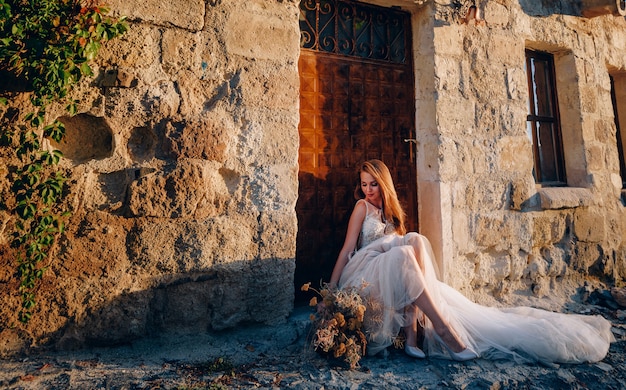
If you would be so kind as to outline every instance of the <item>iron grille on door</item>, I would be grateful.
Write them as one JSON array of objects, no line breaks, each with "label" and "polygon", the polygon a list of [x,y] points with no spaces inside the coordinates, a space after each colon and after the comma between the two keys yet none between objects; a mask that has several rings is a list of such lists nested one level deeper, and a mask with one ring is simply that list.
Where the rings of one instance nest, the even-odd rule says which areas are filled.
[{"label": "iron grille on door", "polygon": [[409,30],[405,25],[407,19],[405,13],[399,11],[389,10],[383,13],[377,11],[376,7],[349,1],[327,0],[302,0],[300,4],[300,15],[301,47],[306,49],[343,55],[402,64],[406,62],[406,47],[407,39],[406,34]]}]

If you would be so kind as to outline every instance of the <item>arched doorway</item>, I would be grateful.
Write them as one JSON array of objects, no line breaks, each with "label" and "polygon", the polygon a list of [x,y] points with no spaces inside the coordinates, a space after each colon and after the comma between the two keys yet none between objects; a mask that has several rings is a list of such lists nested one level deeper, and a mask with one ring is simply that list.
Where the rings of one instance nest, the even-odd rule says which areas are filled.
[{"label": "arched doorway", "polygon": [[360,162],[373,158],[381,159],[389,166],[401,201],[408,215],[408,229],[418,232],[415,145],[411,142],[415,137],[415,111],[413,70],[410,53],[411,42],[410,15],[399,10],[374,6],[351,1],[327,0],[303,0],[300,5],[301,53],[299,61],[300,84],[300,103],[299,196],[296,208],[298,219],[295,284],[297,299],[301,298],[299,291],[300,284],[311,281],[316,286],[321,280],[328,281],[337,255],[342,246],[349,217],[355,202],[353,195],[357,177],[356,170]]}]

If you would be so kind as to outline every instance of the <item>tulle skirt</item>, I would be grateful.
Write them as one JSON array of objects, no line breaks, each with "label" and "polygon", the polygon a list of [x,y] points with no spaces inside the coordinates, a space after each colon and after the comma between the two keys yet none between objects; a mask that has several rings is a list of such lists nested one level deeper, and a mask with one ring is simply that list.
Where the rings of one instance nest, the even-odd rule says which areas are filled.
[{"label": "tulle skirt", "polygon": [[[353,254],[342,272],[338,288],[362,288],[362,294],[369,303],[364,325],[368,339],[367,354],[375,354],[391,345],[402,327],[408,325],[403,309],[413,302],[427,289],[441,315],[446,319],[465,344],[470,346],[484,358],[497,359],[506,358],[521,362],[566,363],[598,362],[607,355],[610,344],[614,339],[609,321],[598,315],[582,315],[557,313],[529,307],[500,308],[483,306],[472,302],[456,290],[437,279],[432,248],[425,237],[416,233],[410,233],[404,236],[394,235],[384,236]],[[428,356],[449,358],[446,350],[433,338],[434,330],[428,318],[420,314],[424,335],[423,349]]]}]

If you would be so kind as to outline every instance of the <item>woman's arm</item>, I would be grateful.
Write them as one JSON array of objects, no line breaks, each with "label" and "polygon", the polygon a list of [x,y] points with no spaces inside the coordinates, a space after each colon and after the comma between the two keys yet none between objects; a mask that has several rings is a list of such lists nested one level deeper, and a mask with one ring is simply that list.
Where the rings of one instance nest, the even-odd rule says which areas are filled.
[{"label": "woman's arm", "polygon": [[358,239],[366,213],[366,208],[365,201],[358,201],[356,204],[350,217],[346,235],[344,243],[336,261],[331,277],[329,285],[331,287],[336,287],[339,281],[342,272],[349,259],[349,255],[356,247]]}]

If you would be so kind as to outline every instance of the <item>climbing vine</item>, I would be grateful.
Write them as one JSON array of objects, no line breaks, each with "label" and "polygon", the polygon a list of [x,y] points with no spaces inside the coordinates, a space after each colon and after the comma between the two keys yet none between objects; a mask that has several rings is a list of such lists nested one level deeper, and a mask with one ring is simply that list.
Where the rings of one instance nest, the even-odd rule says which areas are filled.
[{"label": "climbing vine", "polygon": [[[16,253],[16,269],[20,282],[21,307],[17,318],[24,323],[29,322],[36,304],[36,292],[38,284],[47,268],[45,260],[51,258],[56,239],[64,230],[64,221],[69,212],[63,202],[65,175],[58,165],[62,157],[62,153],[49,147],[49,140],[61,142],[65,134],[64,124],[57,119],[48,122],[46,111],[52,103],[62,102],[69,116],[76,114],[78,102],[69,98],[72,87],[82,79],[94,75],[90,63],[96,56],[102,43],[126,32],[128,27],[124,18],[115,19],[107,15],[109,10],[86,1],[72,0],[0,0],[0,77],[11,80],[8,84],[29,92],[31,107],[28,112],[4,117],[0,124],[0,146],[11,148],[19,162],[10,170],[11,200],[4,199],[4,206],[12,215],[14,221],[10,242]],[[1,89],[0,104],[10,104],[10,99],[17,94]]]}]

